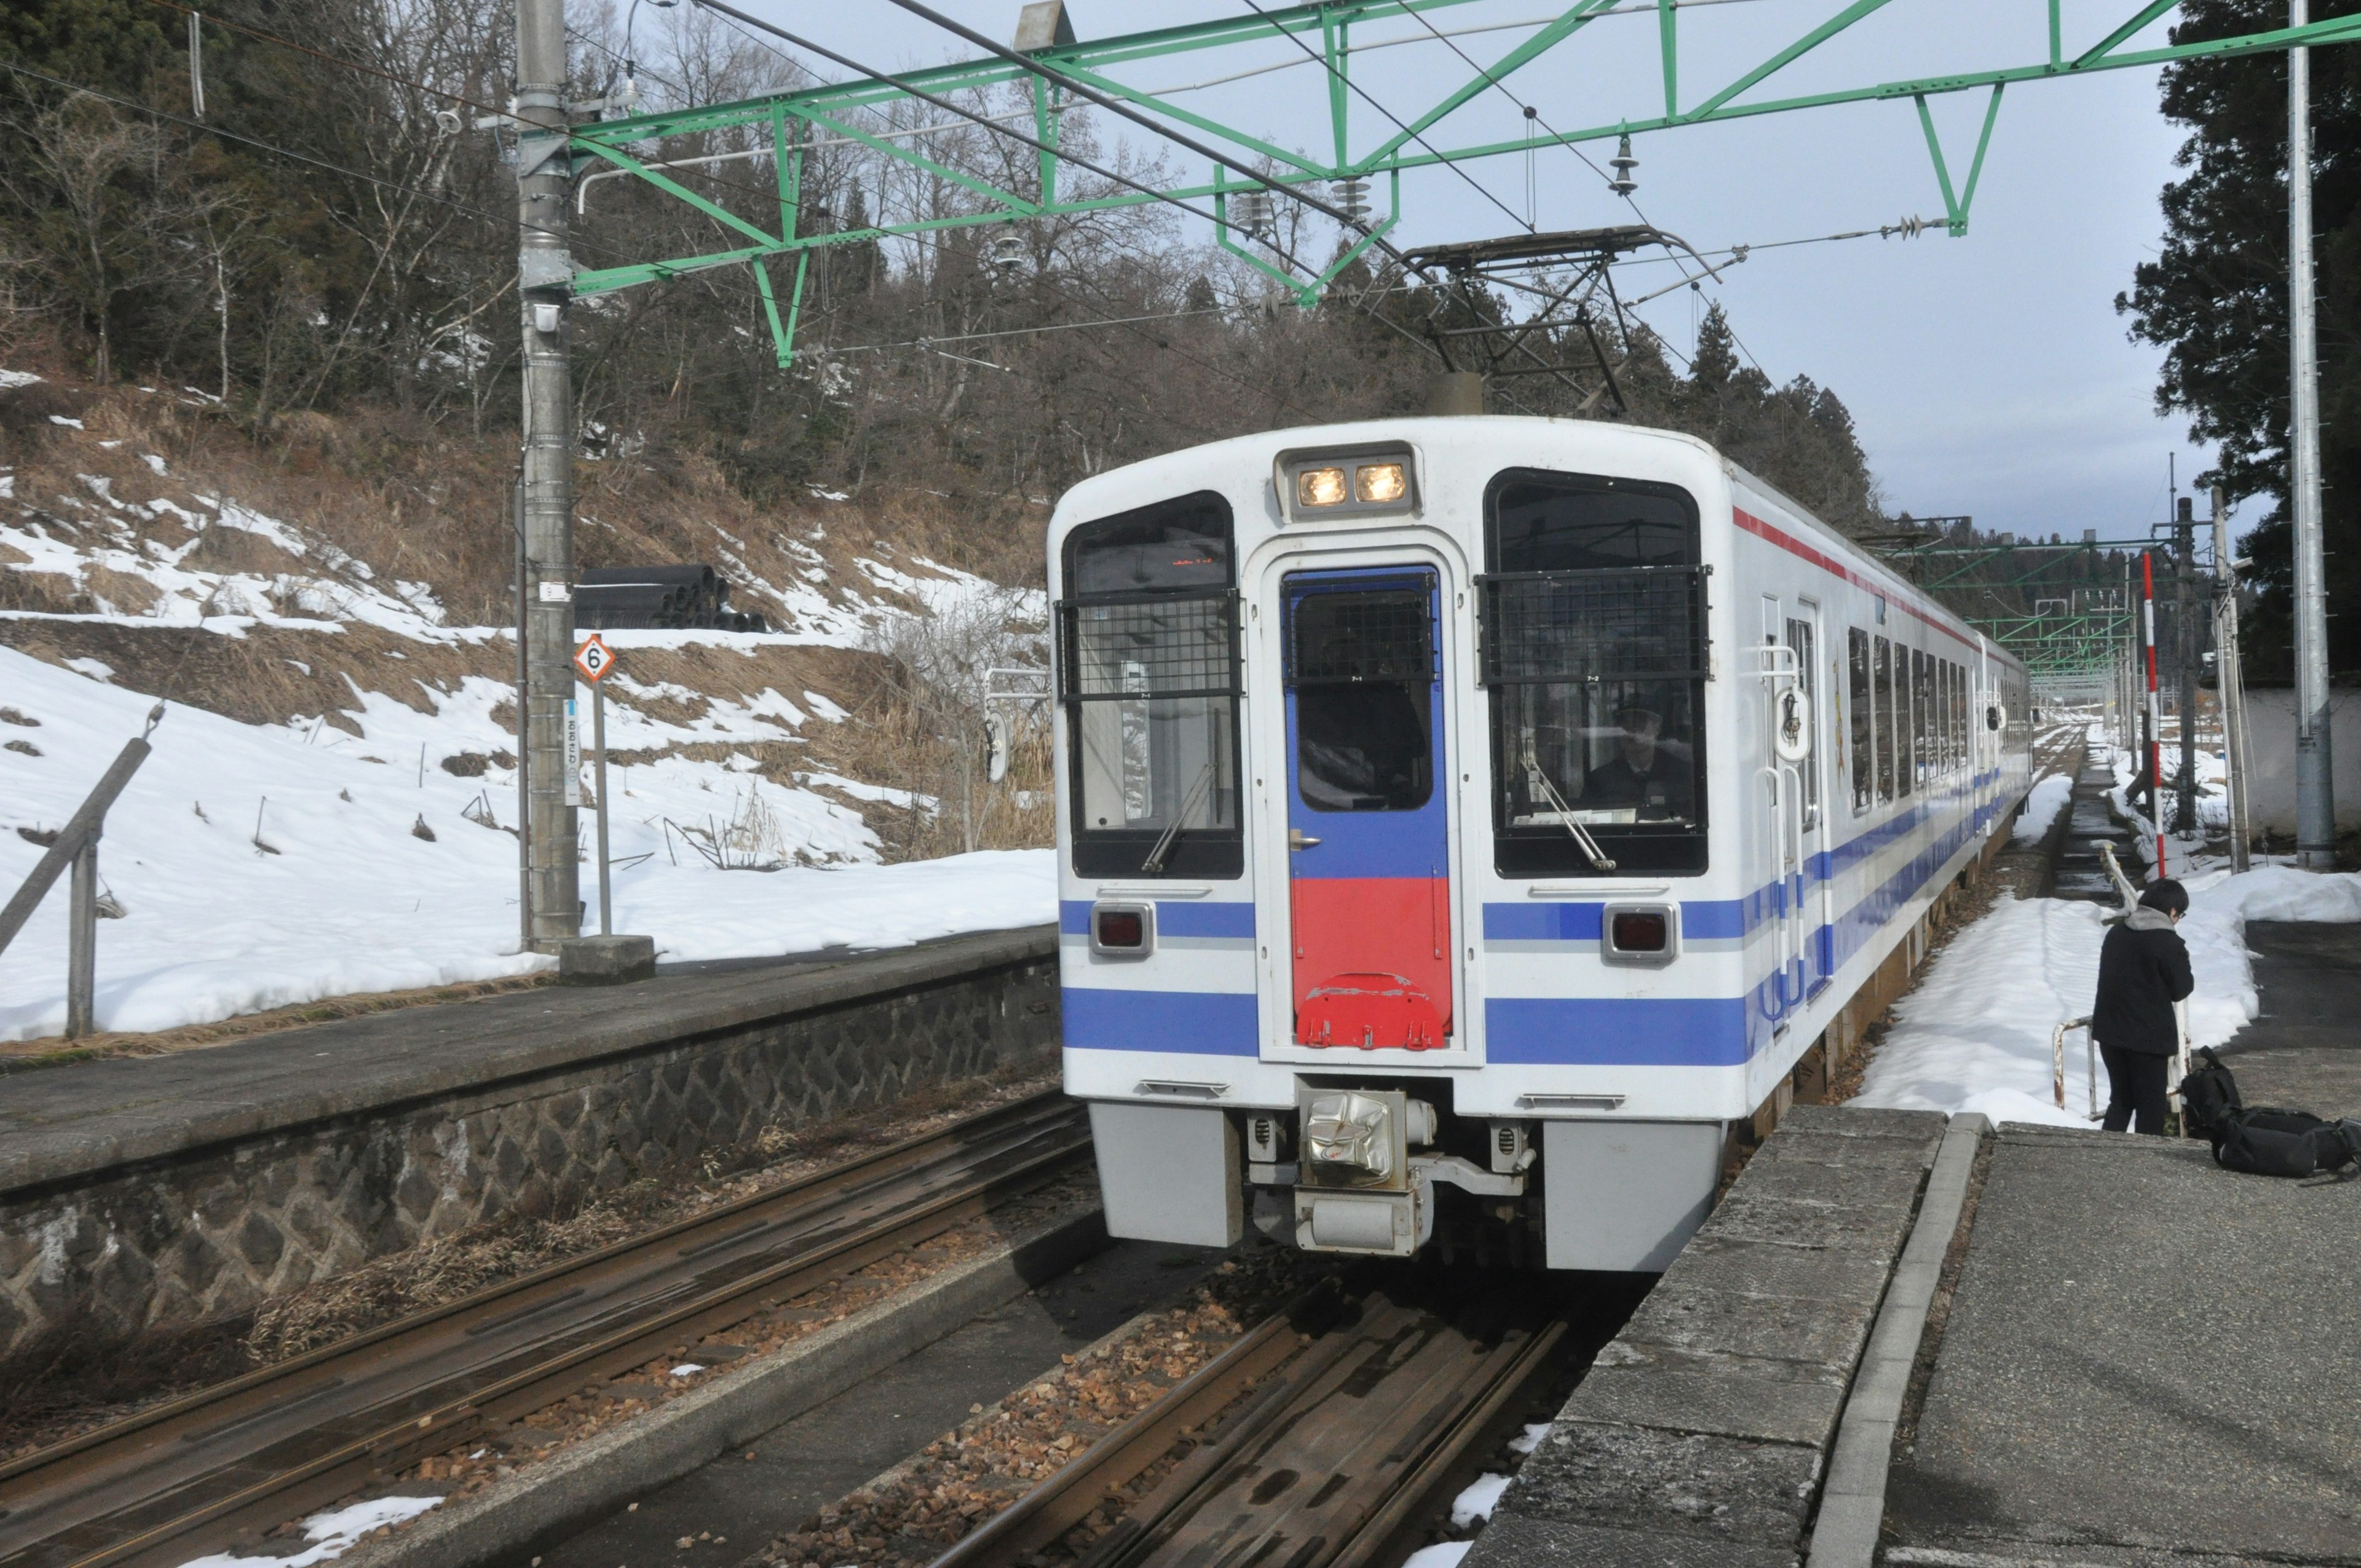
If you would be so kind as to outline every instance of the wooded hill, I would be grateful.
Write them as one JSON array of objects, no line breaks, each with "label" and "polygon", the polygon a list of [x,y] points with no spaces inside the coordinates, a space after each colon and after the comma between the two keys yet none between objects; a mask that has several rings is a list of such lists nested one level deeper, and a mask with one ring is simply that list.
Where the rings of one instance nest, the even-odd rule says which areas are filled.
[{"label": "wooded hill", "polygon": [[[0,19],[1,356],[74,370],[100,386],[133,378],[201,389],[218,400],[212,418],[269,453],[325,414],[341,432],[334,462],[401,506],[411,575],[430,580],[455,616],[497,621],[507,592],[506,477],[518,406],[513,180],[500,135],[438,126],[435,109],[505,99],[510,37],[500,12],[457,0],[229,0],[207,10],[203,123],[192,121],[183,12],[151,0],[21,0]],[[1005,582],[1038,580],[1038,504],[1081,476],[1165,450],[1256,429],[1417,410],[1438,361],[1420,330],[1468,318],[1393,274],[1351,269],[1317,310],[1278,303],[1235,258],[1185,239],[1171,209],[1150,205],[1016,225],[954,229],[923,242],[853,240],[815,253],[793,367],[779,369],[756,292],[742,268],[716,269],[582,302],[572,332],[588,513],[655,512],[712,474],[758,510],[840,494],[880,532]],[[1716,310],[1687,363],[1645,332],[1606,334],[1631,421],[1698,433],[1842,527],[1874,526],[1879,496],[1842,401],[1803,376],[1778,385],[1750,363]],[[808,81],[797,65],[709,12],[640,7],[632,43],[642,107],[731,99]],[[853,145],[807,155],[799,228],[857,235],[877,215],[945,214],[978,205],[961,187]],[[634,180],[591,186],[575,246],[585,266],[709,249],[712,220]],[[1035,179],[1030,150],[966,125],[929,137],[930,156],[1021,192]],[[573,96],[618,92],[623,47],[615,16],[581,7],[575,22]],[[761,157],[675,172],[721,207],[775,218],[774,174]],[[433,495],[393,499],[413,448],[463,454]],[[1075,153],[1136,170],[1139,157],[1074,112],[1062,133]],[[1515,403],[1536,412],[1575,412],[1574,393],[1535,376],[1513,383]],[[1323,261],[1342,237],[1319,219],[1291,222],[1281,243]],[[653,542],[582,530],[584,565]],[[746,150],[712,135],[669,155]],[[994,265],[993,240],[1014,233],[1018,264]]]}]

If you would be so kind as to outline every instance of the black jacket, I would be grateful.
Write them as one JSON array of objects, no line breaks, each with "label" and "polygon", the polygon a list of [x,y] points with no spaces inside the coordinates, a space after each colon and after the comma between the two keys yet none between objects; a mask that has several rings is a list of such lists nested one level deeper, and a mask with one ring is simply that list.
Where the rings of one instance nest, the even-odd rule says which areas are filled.
[{"label": "black jacket", "polygon": [[2193,978],[2186,945],[2164,913],[2142,907],[2110,930],[2103,940],[2091,1030],[2099,1045],[2139,1054],[2169,1056],[2178,1050],[2179,1034],[2172,1005],[2193,992]]}]

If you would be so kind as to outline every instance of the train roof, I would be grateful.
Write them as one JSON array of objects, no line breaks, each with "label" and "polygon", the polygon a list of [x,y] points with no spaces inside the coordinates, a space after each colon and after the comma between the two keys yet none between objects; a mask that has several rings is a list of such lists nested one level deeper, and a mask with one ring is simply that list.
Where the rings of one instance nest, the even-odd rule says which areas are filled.
[{"label": "train roof", "polygon": [[1428,452],[1448,447],[1477,430],[1495,437],[1522,428],[1559,440],[1576,434],[1598,450],[1601,467],[1665,457],[1667,446],[1710,465],[1746,488],[1777,502],[1786,521],[1803,526],[1883,593],[1946,621],[1967,640],[1982,644],[1993,657],[2022,670],[2022,662],[1771,483],[1740,466],[1709,443],[1682,432],[1588,420],[1529,415],[1415,415],[1279,428],[1182,448],[1104,471],[1077,483],[1059,498],[1049,532],[1052,553],[1065,532],[1077,523],[1143,504],[1156,498],[1206,488],[1192,468],[1210,460],[1246,462],[1265,472],[1282,451],[1407,441]]}]

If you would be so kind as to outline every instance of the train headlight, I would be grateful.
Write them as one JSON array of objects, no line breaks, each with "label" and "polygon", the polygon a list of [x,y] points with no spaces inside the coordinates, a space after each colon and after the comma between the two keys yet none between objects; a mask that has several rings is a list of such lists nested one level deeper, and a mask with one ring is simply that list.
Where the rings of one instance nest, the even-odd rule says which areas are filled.
[{"label": "train headlight", "polygon": [[1355,486],[1356,499],[1363,503],[1388,504],[1401,500],[1408,494],[1408,480],[1405,466],[1399,462],[1358,466],[1356,470]]},{"label": "train headlight", "polygon": [[1346,499],[1345,475],[1340,467],[1312,467],[1299,471],[1296,479],[1297,505],[1312,508],[1327,508],[1343,504]]},{"label": "train headlight", "polygon": [[1336,520],[1412,513],[1419,510],[1419,479],[1414,451],[1403,444],[1383,444],[1338,449],[1282,451],[1277,457],[1272,478],[1291,521]]}]

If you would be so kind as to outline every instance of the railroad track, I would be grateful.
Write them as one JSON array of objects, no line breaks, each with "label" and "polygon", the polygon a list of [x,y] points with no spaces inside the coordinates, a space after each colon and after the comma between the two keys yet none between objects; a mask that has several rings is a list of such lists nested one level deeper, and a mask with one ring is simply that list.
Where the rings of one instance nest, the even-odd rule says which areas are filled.
[{"label": "railroad track", "polygon": [[217,1386],[0,1465],[0,1564],[7,1568],[168,1568],[324,1505],[426,1456],[472,1440],[950,1228],[1083,1164],[1091,1145],[1082,1109],[1054,1091],[968,1118],[939,1131]]},{"label": "railroad track", "polygon": [[[1535,1394],[1551,1389],[1573,1349],[1568,1321],[1547,1307],[1544,1283],[1482,1277],[1441,1283],[1459,1299],[1433,1299],[1436,1281],[1396,1275],[1387,1288],[1357,1293],[1330,1285],[1266,1321],[936,1560],[933,1568],[1012,1568],[1070,1557],[1073,1568],[1203,1568],[1250,1562],[1295,1568],[1390,1568],[1413,1548],[1425,1525],[1519,1422]],[[1048,1550],[1104,1507],[1120,1510],[1109,1529],[1055,1555]]]}]

